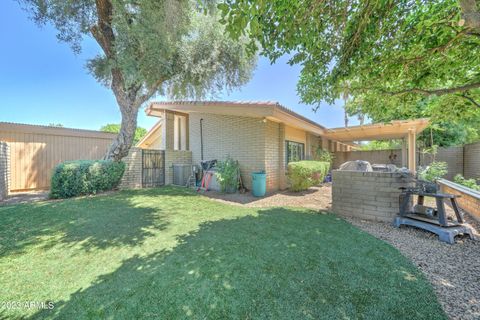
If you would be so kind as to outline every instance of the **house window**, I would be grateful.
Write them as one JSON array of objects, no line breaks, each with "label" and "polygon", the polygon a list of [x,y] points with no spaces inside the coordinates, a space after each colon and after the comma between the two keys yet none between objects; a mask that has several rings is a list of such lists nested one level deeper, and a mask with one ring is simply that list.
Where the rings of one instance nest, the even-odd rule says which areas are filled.
[{"label": "house window", "polygon": [[305,145],[302,143],[295,142],[291,141],[286,141],[286,161],[287,165],[290,162],[304,160],[305,158]]}]

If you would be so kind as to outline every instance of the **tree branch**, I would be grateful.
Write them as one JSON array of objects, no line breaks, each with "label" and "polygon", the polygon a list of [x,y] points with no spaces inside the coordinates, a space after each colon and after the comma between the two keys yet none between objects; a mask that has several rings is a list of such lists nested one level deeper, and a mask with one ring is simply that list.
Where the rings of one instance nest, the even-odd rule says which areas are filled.
[{"label": "tree branch", "polygon": [[427,96],[433,95],[438,96],[459,92],[464,92],[473,89],[480,88],[480,82],[476,82],[478,83],[474,83],[456,87],[449,88],[435,89],[429,89],[415,88],[405,89],[397,91],[388,91],[384,89],[377,89],[383,93],[391,95],[397,95],[407,93],[414,93],[421,94]]},{"label": "tree branch", "polygon": [[474,99],[470,97],[465,94],[461,94],[463,95],[458,95],[461,97],[469,101],[477,107],[480,108],[480,104],[474,100]]},{"label": "tree branch", "polygon": [[97,15],[98,19],[97,24],[93,26],[90,30],[93,36],[99,44],[107,57],[110,58],[114,58],[114,54],[113,47],[114,49],[115,36],[113,30],[111,26],[112,20],[113,8],[111,2],[108,0],[96,0]]},{"label": "tree branch", "polygon": [[135,104],[139,106],[143,104],[145,102],[157,91],[161,84],[166,80],[163,79],[159,79],[161,80],[156,81],[147,91],[146,93],[140,96],[135,100]]},{"label": "tree branch", "polygon": [[430,57],[434,54],[438,53],[442,53],[446,51],[455,41],[459,39],[463,36],[465,35],[469,35],[471,34],[464,29],[459,32],[445,43],[441,45],[435,47],[428,50],[426,54],[424,55],[413,57],[414,58],[403,59],[403,63],[404,61],[407,68],[412,63],[421,61],[428,57]]}]

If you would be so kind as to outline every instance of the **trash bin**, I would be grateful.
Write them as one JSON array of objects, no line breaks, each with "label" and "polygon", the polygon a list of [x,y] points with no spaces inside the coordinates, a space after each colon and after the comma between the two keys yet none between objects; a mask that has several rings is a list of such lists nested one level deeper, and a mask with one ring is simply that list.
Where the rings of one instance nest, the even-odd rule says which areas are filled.
[{"label": "trash bin", "polygon": [[266,193],[266,174],[263,170],[259,172],[254,172],[251,174],[252,178],[252,194],[257,197],[263,197]]}]

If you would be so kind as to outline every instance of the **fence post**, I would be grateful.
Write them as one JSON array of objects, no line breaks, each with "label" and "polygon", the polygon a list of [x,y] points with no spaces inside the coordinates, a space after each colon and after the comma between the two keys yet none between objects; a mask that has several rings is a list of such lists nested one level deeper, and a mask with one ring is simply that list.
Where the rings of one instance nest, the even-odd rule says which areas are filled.
[{"label": "fence post", "polygon": [[6,198],[9,192],[10,169],[10,162],[9,147],[8,143],[4,142],[0,142],[0,201]]}]

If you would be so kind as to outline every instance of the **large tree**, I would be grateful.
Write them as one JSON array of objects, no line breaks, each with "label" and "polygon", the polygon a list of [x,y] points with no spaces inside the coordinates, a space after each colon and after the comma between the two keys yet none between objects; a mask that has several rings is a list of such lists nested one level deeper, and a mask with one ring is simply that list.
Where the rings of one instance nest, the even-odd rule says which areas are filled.
[{"label": "large tree", "polygon": [[[120,133],[121,128],[121,124],[110,124],[112,123],[104,125],[100,129],[100,131],[112,133],[116,133],[116,134]],[[148,132],[145,128],[137,126],[134,136],[133,140],[133,144],[136,145],[139,141],[143,139],[143,138]]]},{"label": "large tree", "polygon": [[477,0],[369,0],[311,0],[297,1],[279,0],[269,1],[247,0],[227,0],[219,6],[223,13],[223,21],[232,35],[237,36],[247,34],[252,38],[251,48],[260,47],[263,54],[273,61],[283,54],[291,54],[290,63],[303,65],[297,90],[303,102],[318,106],[322,100],[331,103],[347,92],[350,98],[346,107],[350,114],[366,114],[372,118],[382,118],[384,114],[391,111],[408,115],[432,117],[434,121],[454,121],[480,117],[480,13]]},{"label": "large tree", "polygon": [[255,57],[245,50],[246,42],[241,39],[233,40],[225,35],[224,28],[218,21],[218,16],[213,1],[175,0],[17,0],[32,13],[32,17],[38,24],[52,23],[58,31],[58,39],[70,44],[75,53],[80,51],[84,37],[93,37],[100,47],[99,55],[89,60],[87,64],[89,70],[98,81],[110,87],[115,95],[122,117],[120,132],[112,144],[106,156],[107,159],[119,160],[127,155],[133,141],[137,124],[137,118],[139,107],[157,93],[175,98],[190,97],[202,98],[207,94],[217,92],[225,88],[229,89],[242,85],[248,81],[254,66]]}]

